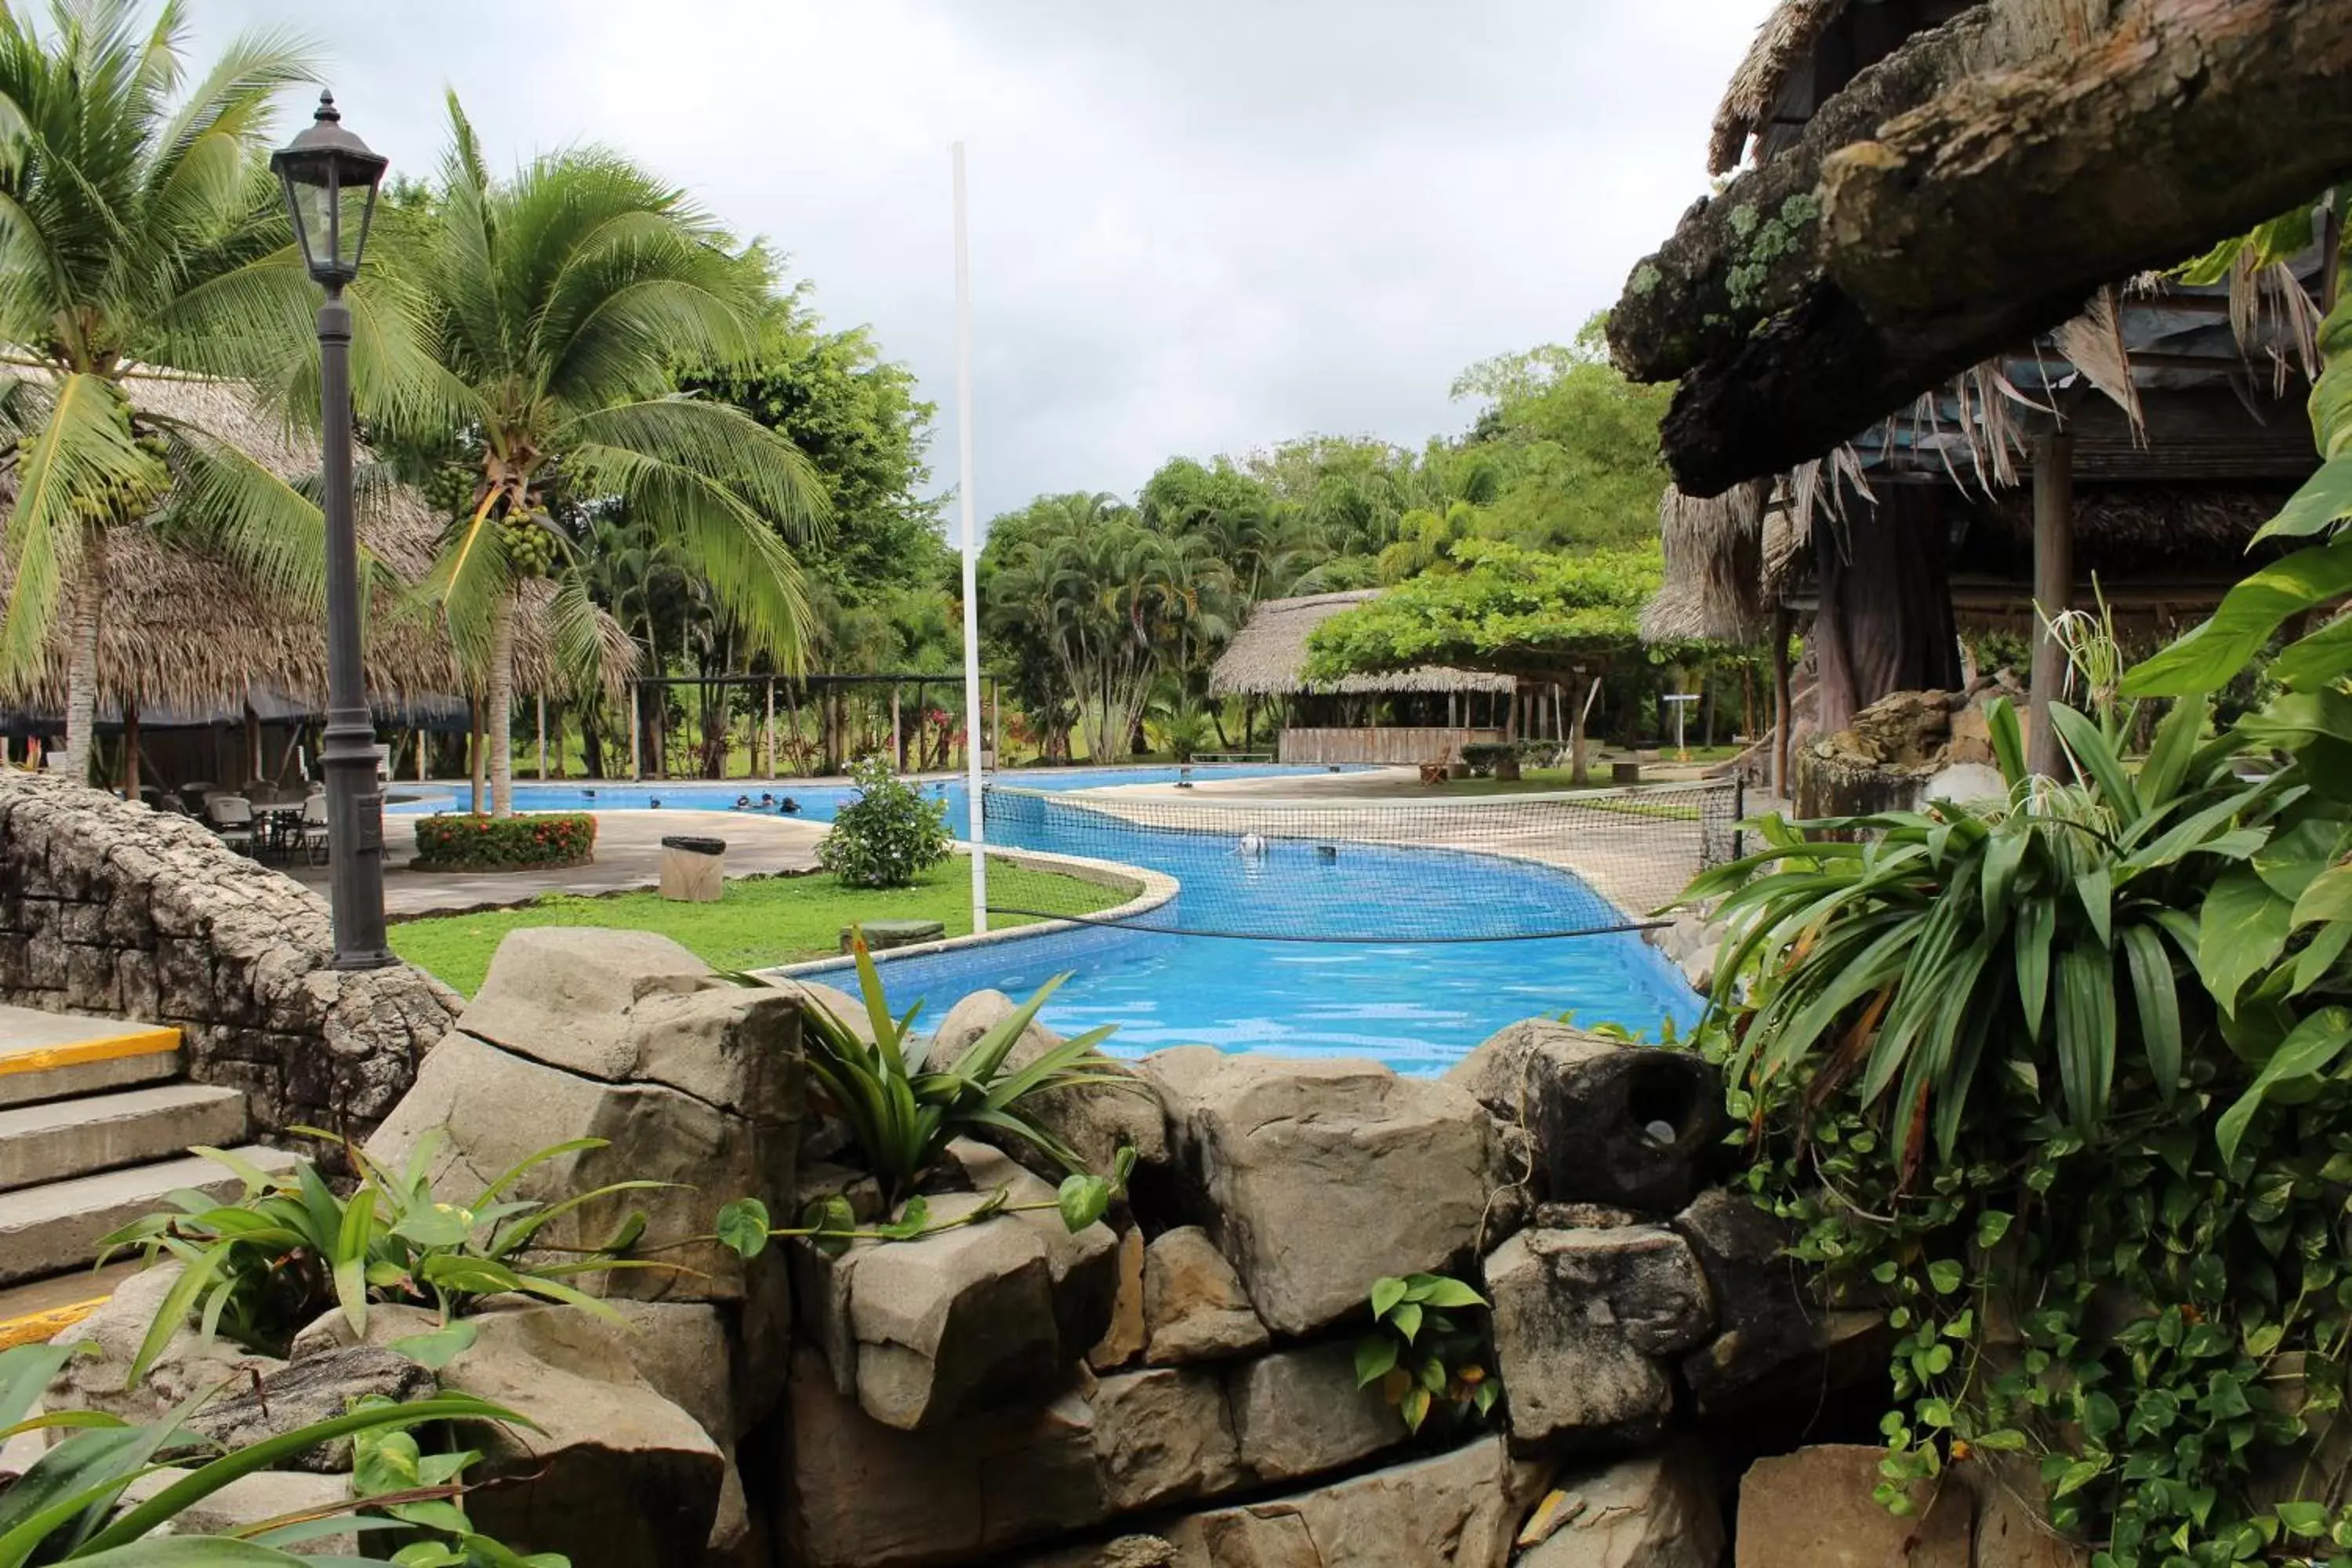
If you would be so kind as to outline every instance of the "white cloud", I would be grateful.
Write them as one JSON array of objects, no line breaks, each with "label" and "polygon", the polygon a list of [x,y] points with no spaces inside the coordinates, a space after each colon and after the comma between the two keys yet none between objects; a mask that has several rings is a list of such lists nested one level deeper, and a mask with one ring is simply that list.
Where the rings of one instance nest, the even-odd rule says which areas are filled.
[{"label": "white cloud", "polygon": [[983,516],[1049,489],[1135,488],[1165,456],[1244,449],[1311,430],[1370,433],[1410,443],[1465,423],[1445,388],[1475,359],[1573,333],[1699,190],[1708,114],[1769,0],[1205,0],[1151,7],[1124,0],[407,0],[397,5],[292,0],[207,0],[200,49],[248,25],[292,26],[320,35],[348,123],[409,172],[426,173],[442,145],[441,90],[456,87],[493,153],[513,162],[572,141],[614,144],[692,190],[731,225],[786,250],[835,324],[867,321],[943,407],[935,468],[953,478],[953,377],[948,143],[970,144],[975,286],[977,493]]}]

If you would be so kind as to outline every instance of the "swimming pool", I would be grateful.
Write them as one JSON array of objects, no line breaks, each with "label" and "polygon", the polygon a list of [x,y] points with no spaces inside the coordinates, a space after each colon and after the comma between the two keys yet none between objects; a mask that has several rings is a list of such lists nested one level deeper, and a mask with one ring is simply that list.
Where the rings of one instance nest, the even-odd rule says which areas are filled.
[{"label": "swimming pool", "polygon": [[[934,1020],[966,993],[989,986],[1022,996],[1058,973],[1072,973],[1043,1016],[1062,1033],[1115,1024],[1112,1052],[1131,1057],[1181,1043],[1278,1055],[1370,1057],[1405,1074],[1439,1073],[1496,1030],[1527,1017],[1572,1011],[1581,1023],[1614,1023],[1654,1037],[1665,1021],[1687,1030],[1701,1006],[1679,971],[1634,931],[1578,938],[1447,943],[1427,940],[1472,925],[1492,930],[1499,909],[1525,930],[1558,930],[1622,921],[1622,912],[1567,871],[1506,858],[1400,846],[1353,845],[1331,861],[1315,857],[1312,845],[1276,843],[1262,859],[1240,856],[1230,836],[1124,826],[1109,848],[1098,822],[1081,842],[1067,841],[1061,814],[1025,809],[1016,795],[990,808],[989,838],[1001,846],[1102,856],[1173,875],[1182,889],[1160,923],[1213,927],[1267,878],[1284,878],[1285,908],[1306,910],[1297,936],[1315,936],[1315,910],[1329,910],[1330,924],[1361,927],[1365,910],[1378,910],[1400,940],[1377,943],[1271,942],[1093,927],[885,961],[880,967],[895,1009],[923,1000]],[[745,790],[741,784],[516,784],[520,810],[729,809]],[[1003,784],[1056,792],[1177,779],[1175,768],[1048,769],[992,775]],[[752,785],[792,795],[810,820],[828,820],[855,792],[847,786]],[[1195,768],[1198,778],[1322,773],[1324,766],[1238,765]],[[922,784],[950,802],[950,827],[963,832],[966,797],[961,779]],[[1476,877],[1428,875],[1438,858],[1475,862]],[[405,802],[389,809],[415,812],[450,808],[446,798]],[[855,986],[849,975],[830,971],[817,977]]]},{"label": "swimming pool", "polygon": [[1276,884],[1297,938],[1364,927],[1367,910],[1399,940],[1374,943],[1250,940],[1097,927],[886,961],[880,970],[895,1009],[923,1000],[934,1016],[970,991],[991,986],[1020,996],[1063,971],[1072,973],[1043,1014],[1062,1033],[1114,1024],[1113,1053],[1134,1056],[1181,1043],[1281,1055],[1371,1057],[1403,1073],[1439,1073],[1497,1029],[1528,1017],[1572,1011],[1582,1023],[1614,1023],[1655,1037],[1668,1019],[1679,1032],[1696,1024],[1700,1004],[1678,970],[1637,933],[1458,943],[1441,940],[1466,930],[1560,931],[1622,923],[1625,915],[1569,871],[1495,854],[1352,842],[1327,858],[1315,842],[1274,840],[1262,856],[1243,857],[1233,836],[1121,824],[1109,849],[1099,819],[1074,840],[1067,814],[1009,794],[992,798],[987,832],[995,845],[1103,856],[1167,873],[1180,883],[1174,904],[1148,917],[1153,924],[1212,930],[1250,906],[1253,891]]},{"label": "swimming pool", "polygon": [[[763,792],[793,800],[809,820],[828,821],[856,793],[854,786],[803,784],[791,781],[551,784],[517,783],[513,787],[514,808],[527,812],[647,809],[731,810],[746,795],[756,802]],[[1004,770],[989,775],[994,781],[1030,789],[1070,791],[1110,784],[1171,783],[1180,779],[1180,770],[1171,766]],[[1362,770],[1320,764],[1195,764],[1191,773],[1198,779],[1268,777]],[[425,793],[386,804],[387,813],[425,814],[465,809],[464,792],[455,787],[407,786]],[[961,835],[965,828],[968,795],[962,777],[914,780],[925,794],[945,798],[950,804],[949,826]]]}]

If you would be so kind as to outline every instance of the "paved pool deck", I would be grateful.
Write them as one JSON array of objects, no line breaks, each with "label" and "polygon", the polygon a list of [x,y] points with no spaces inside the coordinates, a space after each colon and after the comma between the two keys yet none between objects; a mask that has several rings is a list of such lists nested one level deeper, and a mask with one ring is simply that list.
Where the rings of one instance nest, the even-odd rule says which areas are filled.
[{"label": "paved pool deck", "polygon": [[[393,814],[385,816],[385,900],[387,914],[396,919],[514,905],[553,892],[589,896],[655,887],[658,883],[662,837],[678,835],[719,837],[727,842],[725,870],[729,878],[803,874],[816,869],[815,849],[828,825],[721,810],[599,810],[594,860],[588,866],[494,873],[438,873],[412,870],[416,815]],[[299,862],[277,868],[324,896],[328,887],[328,868]]]}]

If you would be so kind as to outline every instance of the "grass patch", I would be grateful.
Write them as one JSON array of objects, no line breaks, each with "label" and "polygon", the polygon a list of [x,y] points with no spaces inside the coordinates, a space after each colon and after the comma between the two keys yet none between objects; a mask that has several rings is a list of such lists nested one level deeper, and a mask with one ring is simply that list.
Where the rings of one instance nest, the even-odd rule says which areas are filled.
[{"label": "grass patch", "polygon": [[[740,971],[836,954],[841,928],[861,920],[928,919],[942,921],[950,937],[971,933],[969,863],[961,856],[929,870],[910,888],[885,891],[845,888],[831,874],[730,880],[720,902],[702,904],[667,901],[651,890],[591,898],[554,894],[515,907],[474,913],[429,917],[393,924],[389,942],[397,953],[470,997],[479,986],[497,946],[509,932],[530,926],[585,926],[656,931],[677,942],[716,968]],[[1126,901],[1129,893],[1068,876],[991,862],[991,901],[1063,914],[1088,914]],[[992,930],[1033,923],[1034,917],[991,915]]]}]

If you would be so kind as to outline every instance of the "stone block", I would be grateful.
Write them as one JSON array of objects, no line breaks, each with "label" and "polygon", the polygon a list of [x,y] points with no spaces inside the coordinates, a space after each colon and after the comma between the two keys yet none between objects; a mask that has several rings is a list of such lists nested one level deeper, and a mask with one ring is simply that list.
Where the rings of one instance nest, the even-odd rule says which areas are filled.
[{"label": "stone block", "polygon": [[1406,1439],[1402,1418],[1376,1388],[1358,1389],[1351,1342],[1336,1343],[1275,1352],[1225,1371],[1227,1395],[1242,1467],[1259,1482],[1288,1481],[1339,1468]]},{"label": "stone block", "polygon": [[[368,1346],[356,1346],[317,1355],[270,1373],[241,1391],[233,1385],[188,1417],[188,1428],[229,1448],[247,1447],[294,1429],[345,1415],[358,1399],[375,1397],[404,1403],[431,1396],[438,1388],[434,1375],[423,1366],[393,1351]],[[285,1460],[283,1468],[325,1474],[347,1472],[352,1468],[352,1442],[343,1437],[305,1449]]]},{"label": "stone block", "polygon": [[1972,1568],[1974,1500],[1964,1484],[1953,1482],[1940,1491],[1923,1482],[1913,1496],[1915,1512],[1907,1517],[1894,1514],[1874,1498],[1885,1448],[1873,1445],[1821,1445],[1759,1460],[1748,1470],[1740,1484],[1735,1544],[1735,1568]]},{"label": "stone block", "polygon": [[[368,1154],[382,1163],[400,1167],[429,1132],[438,1138],[428,1173],[437,1191],[467,1198],[523,1158],[562,1142],[584,1138],[606,1140],[604,1147],[575,1151],[536,1166],[512,1189],[517,1196],[553,1201],[616,1181],[640,1179],[675,1184],[661,1190],[624,1192],[583,1205],[547,1227],[546,1239],[562,1245],[593,1246],[610,1235],[632,1211],[646,1214],[646,1237],[653,1243],[711,1233],[719,1206],[737,1196],[788,1191],[793,1164],[795,1129],[791,1123],[761,1124],[666,1085],[609,1082],[562,1070],[454,1031],[426,1058],[414,1087],[366,1143]],[[710,1243],[661,1255],[694,1273],[634,1269],[613,1274],[602,1286],[610,1295],[669,1300],[740,1300],[751,1275],[732,1250]]]},{"label": "stone block", "polygon": [[1225,1359],[1249,1354],[1269,1344],[1270,1333],[1257,1316],[1234,1268],[1202,1227],[1188,1226],[1172,1229],[1153,1239],[1144,1252],[1143,1314],[1147,1337],[1147,1359],[1157,1365]]},{"label": "stone block", "polygon": [[763,1121],[794,1120],[799,1114],[798,1010],[793,999],[769,990],[737,986],[716,978],[704,963],[669,939],[647,932],[587,928],[539,928],[516,931],[501,942],[481,987],[458,1021],[465,1032],[516,1054],[602,1081],[664,1083],[721,1109]]},{"label": "stone block", "polygon": [[[183,1535],[233,1535],[267,1521],[298,1514],[329,1515],[350,1507],[350,1476],[284,1470],[264,1470],[243,1476],[201,1499],[174,1516],[173,1532]],[[127,1507],[142,1503],[194,1473],[189,1468],[165,1466],[142,1472],[121,1491],[121,1503]],[[307,1556],[358,1558],[360,1534],[355,1531],[308,1540],[299,1549]]]},{"label": "stone block", "polygon": [[1508,1399],[1514,1442],[1528,1449],[1554,1443],[1582,1447],[1653,1439],[1674,1407],[1673,1382],[1658,1359],[1689,1348],[1710,1332],[1714,1317],[1706,1282],[1687,1242],[1662,1226],[1636,1226],[1601,1230],[1529,1230],[1508,1239],[1487,1258],[1485,1270],[1499,1373]]},{"label": "stone block", "polygon": [[1494,1147],[1485,1114],[1466,1094],[1443,1082],[1402,1079],[1385,1068],[1361,1061],[1228,1055],[1200,1046],[1157,1053],[1140,1066],[1168,1108],[1171,1152],[1181,1179],[1235,1270],[1261,1320],[1278,1335],[1304,1335],[1360,1310],[1370,1283],[1381,1276],[1446,1269],[1475,1246],[1494,1187]]},{"label": "stone block", "polygon": [[[935,1233],[917,1241],[874,1246],[861,1253],[852,1272],[848,1320],[855,1339],[857,1395],[861,1407],[876,1421],[905,1431],[940,1426],[1049,1391],[1065,1363],[1055,1316],[1049,1256],[1036,1233],[1010,1216]],[[982,1205],[980,1194],[944,1194],[930,1205],[934,1221],[954,1219]]]},{"label": "stone block", "polygon": [[[439,1371],[441,1386],[497,1403],[525,1415],[533,1426],[468,1426],[465,1438],[485,1455],[467,1479],[506,1481],[469,1494],[467,1509],[479,1529],[519,1552],[559,1552],[579,1568],[698,1568],[717,1519],[727,1462],[718,1444],[693,1417],[639,1376],[625,1332],[573,1308],[540,1306],[476,1314],[477,1342]],[[292,1346],[296,1367],[355,1342],[343,1316],[331,1312],[303,1330]],[[415,1308],[377,1308],[369,1313],[366,1342],[379,1345],[436,1327],[435,1315]]]},{"label": "stone block", "polygon": [[1236,1436],[1224,1387],[1213,1372],[1159,1367],[1102,1378],[1087,1397],[1094,1419],[1094,1441],[1108,1505],[1118,1513],[1214,1495],[1237,1486],[1243,1479]]},{"label": "stone block", "polygon": [[191,1327],[174,1332],[142,1383],[129,1386],[129,1372],[161,1306],[182,1271],[179,1262],[163,1262],[125,1278],[101,1307],[56,1335],[52,1343],[90,1347],[68,1363],[52,1381],[44,1400],[49,1408],[94,1410],[136,1422],[152,1422],[200,1393],[227,1387],[248,1387],[283,1368],[286,1363],[270,1356],[248,1352],[223,1339],[205,1339]]},{"label": "stone block", "polygon": [[1502,1029],[1447,1072],[1444,1079],[1469,1093],[1500,1121],[1522,1128],[1531,1142],[1541,1196],[1557,1201],[1600,1203],[1664,1215],[1685,1205],[1704,1184],[1727,1129],[1717,1071],[1693,1053],[1614,1040],[1537,1018]]},{"label": "stone block", "polygon": [[815,1352],[803,1349],[794,1361],[773,1488],[783,1561],[803,1568],[911,1568],[919,1564],[993,1562],[1008,1550],[1088,1528],[1107,1517],[1108,1507],[1095,1450],[1093,1411],[1074,1391],[1033,1412],[990,1415],[928,1431],[906,1432],[878,1424],[837,1392]]},{"label": "stone block", "polygon": [[1720,1568],[1726,1544],[1722,1504],[1716,1493],[1713,1468],[1704,1449],[1695,1443],[1682,1443],[1651,1453],[1585,1468],[1559,1476],[1520,1534],[1517,1568]]},{"label": "stone block", "polygon": [[1067,1363],[1081,1360],[1102,1338],[1110,1326],[1119,1285],[1119,1239],[1107,1224],[1097,1222],[1073,1234],[1055,1209],[1025,1206],[1055,1203],[1058,1190],[992,1146],[961,1138],[950,1145],[949,1160],[961,1169],[975,1194],[1006,1193],[1008,1204],[1024,1210],[1006,1216],[1012,1223],[1027,1227],[1043,1246],[1047,1258],[1061,1362]]},{"label": "stone block", "polygon": [[1824,1395],[1884,1373],[1886,1330],[1883,1312],[1825,1310],[1810,1300],[1798,1266],[1783,1253],[1790,1238],[1784,1227],[1741,1192],[1710,1188],[1675,1217],[1673,1227],[1688,1241],[1708,1282],[1718,1312],[1716,1336],[1685,1355],[1680,1366],[1701,1415],[1711,1417],[1772,1409],[1792,1400],[1816,1405]]},{"label": "stone block", "polygon": [[1341,1480],[1318,1489],[1193,1514],[1165,1528],[1180,1568],[1506,1568],[1519,1521],[1542,1489],[1546,1468],[1512,1459],[1500,1438],[1489,1436],[1448,1452]]},{"label": "stone block", "polygon": [[1145,1304],[1146,1247],[1140,1228],[1132,1224],[1119,1236],[1116,1287],[1110,1321],[1101,1339],[1087,1354],[1087,1365],[1097,1373],[1109,1373],[1129,1365],[1143,1354],[1148,1335]]}]

